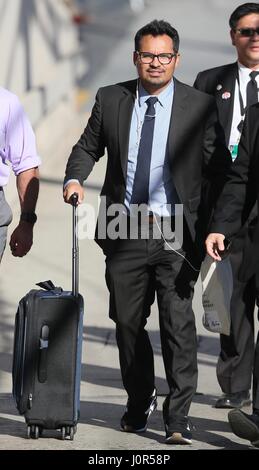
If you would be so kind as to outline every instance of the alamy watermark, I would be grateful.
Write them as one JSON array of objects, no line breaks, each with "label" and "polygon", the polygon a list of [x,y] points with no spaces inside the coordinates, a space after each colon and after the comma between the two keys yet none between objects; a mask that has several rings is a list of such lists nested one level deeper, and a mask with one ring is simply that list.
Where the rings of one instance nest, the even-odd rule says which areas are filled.
[{"label": "alamy watermark", "polygon": [[[167,214],[161,216],[161,206],[157,210],[150,211],[147,205],[143,204],[139,205],[133,204],[127,210],[124,204],[115,203],[108,205],[106,196],[100,196],[98,203],[98,215],[94,206],[88,203],[80,204],[78,208],[78,237],[80,240],[89,239],[93,239],[97,236],[98,240],[105,239],[115,240],[120,239],[162,239],[165,244],[164,248],[170,250],[178,250],[182,247],[183,239],[183,204],[177,204],[173,205],[167,204],[162,207],[162,214]],[[97,233],[95,233],[96,227],[96,221],[98,221],[97,228]]]}]

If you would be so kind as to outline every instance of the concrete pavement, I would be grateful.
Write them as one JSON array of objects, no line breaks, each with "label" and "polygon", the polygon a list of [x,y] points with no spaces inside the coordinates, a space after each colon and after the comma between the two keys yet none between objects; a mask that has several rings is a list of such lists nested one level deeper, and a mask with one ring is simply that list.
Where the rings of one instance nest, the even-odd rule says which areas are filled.
[{"label": "concrete pavement", "polygon": [[[164,433],[161,409],[167,389],[160,346],[157,307],[153,306],[148,325],[155,355],[155,366],[159,399],[158,409],[151,417],[147,433],[138,435],[119,432],[119,421],[124,409],[127,398],[120,377],[117,347],[115,343],[114,325],[108,318],[108,295],[104,280],[104,257],[93,240],[82,240],[80,244],[80,290],[85,299],[85,306],[81,400],[81,416],[74,442],[56,439],[57,433],[46,433],[40,440],[27,440],[24,419],[18,415],[11,397],[11,370],[14,317],[18,300],[39,281],[49,279],[66,289],[71,287],[71,208],[62,202],[62,182],[66,160],[72,145],[78,138],[88,117],[87,112],[78,114],[69,101],[60,104],[45,123],[37,129],[38,144],[44,161],[41,169],[42,181],[38,209],[38,221],[35,227],[35,237],[32,251],[23,259],[14,259],[7,248],[1,267],[0,302],[1,311],[0,324],[0,449],[17,450],[124,450],[167,451],[173,448],[164,444]],[[230,13],[239,3],[230,1],[227,9],[221,2],[185,1],[162,0],[158,2],[149,1],[145,10],[132,21],[125,36],[114,49],[105,66],[90,84],[88,109],[98,86],[129,78],[135,75],[131,62],[131,55],[134,33],[141,26],[155,17],[167,19],[177,27],[182,38],[183,50],[182,67],[176,75],[191,84],[198,70],[215,65],[212,59],[218,58],[217,64],[234,60],[227,35],[227,25],[219,39],[213,29],[212,12],[219,23],[224,25]],[[231,433],[227,420],[227,410],[216,410],[213,406],[220,391],[216,378],[215,369],[219,347],[218,336],[202,329],[201,318],[200,286],[198,282],[194,302],[194,310],[197,318],[199,373],[198,389],[191,407],[190,416],[197,429],[192,446],[185,446],[184,450],[224,449],[245,450],[251,448],[246,441],[238,438]],[[95,168],[88,181],[85,199],[96,208],[98,203],[98,189],[102,184],[105,167],[105,157]],[[6,193],[14,208],[14,219],[9,234],[15,226],[19,212],[13,178]],[[195,13],[198,24],[203,24],[203,33],[211,36],[208,42],[198,36],[197,29],[192,26]],[[66,121],[66,133],[60,123]],[[203,11],[202,22],[197,12]],[[210,54],[213,44],[215,55]],[[196,58],[199,47],[200,61]],[[179,446],[172,450],[183,450]]]}]

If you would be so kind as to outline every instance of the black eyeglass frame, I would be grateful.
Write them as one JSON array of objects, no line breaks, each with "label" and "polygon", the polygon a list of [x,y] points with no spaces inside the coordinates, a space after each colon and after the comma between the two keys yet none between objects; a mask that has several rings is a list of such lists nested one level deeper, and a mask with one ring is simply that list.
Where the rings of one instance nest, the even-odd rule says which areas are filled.
[{"label": "black eyeglass frame", "polygon": [[[135,52],[138,56],[142,64],[150,64],[155,60],[153,59],[157,58],[160,64],[163,65],[168,65],[172,62],[173,58],[177,56],[179,54],[175,53],[167,53],[153,54],[149,52],[143,51],[135,51]],[[151,60],[147,61],[143,61],[142,53],[143,54],[147,54],[149,55]],[[161,56],[168,59],[169,61],[165,63],[161,62],[160,57],[161,59]],[[149,58],[145,56],[144,60]]]},{"label": "black eyeglass frame", "polygon": [[[241,37],[254,37],[256,33],[258,36],[259,34],[259,27],[257,28],[245,28],[235,29],[234,32],[238,32]],[[247,33],[247,34],[245,33],[246,31]]]}]

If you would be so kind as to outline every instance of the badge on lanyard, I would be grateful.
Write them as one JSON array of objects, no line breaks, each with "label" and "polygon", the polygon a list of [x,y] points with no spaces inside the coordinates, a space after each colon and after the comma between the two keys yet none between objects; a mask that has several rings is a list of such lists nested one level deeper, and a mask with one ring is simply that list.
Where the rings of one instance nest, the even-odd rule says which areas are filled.
[{"label": "badge on lanyard", "polygon": [[238,143],[234,144],[230,144],[229,146],[229,150],[231,154],[232,160],[232,162],[234,162],[238,154]]}]

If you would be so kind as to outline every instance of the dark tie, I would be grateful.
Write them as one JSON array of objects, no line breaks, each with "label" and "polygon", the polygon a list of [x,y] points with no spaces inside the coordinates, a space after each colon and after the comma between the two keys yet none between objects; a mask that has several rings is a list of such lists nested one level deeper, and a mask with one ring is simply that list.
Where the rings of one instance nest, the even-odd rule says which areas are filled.
[{"label": "dark tie", "polygon": [[145,101],[148,106],[146,111],[142,128],[141,133],[141,137],[138,152],[137,159],[137,163],[133,186],[131,201],[131,204],[141,204],[143,203],[148,204],[149,196],[149,187],[150,169],[152,149],[153,138],[155,119],[155,104],[159,99],[156,97],[151,97]]},{"label": "dark tie", "polygon": [[255,78],[259,73],[259,72],[255,71],[252,71],[250,74],[251,79],[248,83],[246,93],[247,91],[247,105],[246,103],[247,108],[252,105],[258,102],[258,92],[257,83]]}]

